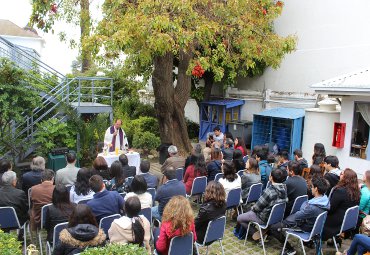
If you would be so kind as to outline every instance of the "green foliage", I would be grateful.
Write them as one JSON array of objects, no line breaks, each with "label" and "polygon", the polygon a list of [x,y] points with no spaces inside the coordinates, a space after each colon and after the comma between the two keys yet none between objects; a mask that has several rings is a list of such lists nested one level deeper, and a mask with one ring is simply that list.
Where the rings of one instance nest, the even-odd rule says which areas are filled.
[{"label": "green foliage", "polygon": [[119,115],[121,118],[123,114],[127,116],[131,119],[135,119],[141,117],[141,116],[156,117],[156,115],[154,107],[148,104],[144,104],[140,102],[137,98],[131,98],[126,98],[122,100],[120,104],[115,107],[115,116]]},{"label": "green foliage", "polygon": [[134,136],[133,137],[133,141],[132,143],[134,148],[140,148],[148,151],[154,149],[155,149],[159,146],[161,142],[159,137],[152,133],[147,131],[143,132],[139,131],[141,132],[135,132]]},{"label": "green foliage", "polygon": [[40,155],[47,156],[51,149],[58,147],[67,147],[70,149],[76,149],[76,134],[78,133],[65,123],[56,118],[52,118],[41,122],[37,124],[37,131],[35,135],[35,143],[39,144],[37,151]]},{"label": "green foliage", "polygon": [[[133,120],[125,121],[123,124],[124,129],[129,141],[133,141],[135,134],[147,131],[151,133],[156,136],[159,136],[159,127],[158,120],[152,117],[147,117],[143,116]],[[134,146],[134,147],[139,148],[141,147],[138,147]]]},{"label": "green foliage", "polygon": [[198,123],[194,122],[189,119],[186,118],[187,130],[188,130],[189,138],[190,139],[198,139],[199,135],[199,131],[200,125]]},{"label": "green foliage", "polygon": [[100,255],[104,254],[109,255],[147,255],[147,253],[146,249],[135,244],[124,244],[126,245],[118,244],[110,244],[103,247],[89,248],[85,250],[80,254],[83,255]]},{"label": "green foliage", "polygon": [[21,255],[22,253],[22,245],[20,241],[18,241],[16,235],[12,233],[8,234],[9,233],[4,233],[0,228],[0,254],[3,255]]}]

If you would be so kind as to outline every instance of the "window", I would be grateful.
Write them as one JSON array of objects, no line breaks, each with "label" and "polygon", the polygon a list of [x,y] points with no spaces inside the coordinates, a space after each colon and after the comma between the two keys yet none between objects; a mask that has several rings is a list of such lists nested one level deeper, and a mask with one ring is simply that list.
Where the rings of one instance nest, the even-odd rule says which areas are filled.
[{"label": "window", "polygon": [[352,132],[350,156],[365,159],[370,161],[370,148],[368,148],[369,134],[370,130],[369,125],[370,127],[370,103],[355,102],[354,113]]}]

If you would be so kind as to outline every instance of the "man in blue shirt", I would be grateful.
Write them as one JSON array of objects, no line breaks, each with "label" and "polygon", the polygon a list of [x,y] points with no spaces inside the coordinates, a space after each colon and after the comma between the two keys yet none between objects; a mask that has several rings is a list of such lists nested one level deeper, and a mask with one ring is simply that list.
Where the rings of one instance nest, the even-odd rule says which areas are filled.
[{"label": "man in blue shirt", "polygon": [[142,174],[141,175],[143,176],[147,183],[148,188],[157,188],[158,184],[158,178],[154,175],[150,173],[149,174],[150,166],[150,162],[147,160],[142,160],[140,164],[140,170]]},{"label": "man in blue shirt", "polygon": [[124,200],[118,192],[114,191],[109,191],[105,189],[105,185],[101,176],[99,175],[93,175],[89,180],[89,185],[91,189],[95,192],[93,199],[87,202],[87,204],[91,209],[96,218],[98,223],[103,217],[109,216],[115,214],[120,214],[123,210]]},{"label": "man in blue shirt", "polygon": [[176,176],[176,172],[174,168],[172,167],[168,167],[164,172],[164,185],[160,186],[156,194],[155,199],[155,200],[159,202],[159,206],[152,207],[152,216],[157,219],[161,220],[164,209],[164,208],[170,199],[174,196],[181,195],[185,197],[186,195],[185,187],[184,183],[177,180]]}]

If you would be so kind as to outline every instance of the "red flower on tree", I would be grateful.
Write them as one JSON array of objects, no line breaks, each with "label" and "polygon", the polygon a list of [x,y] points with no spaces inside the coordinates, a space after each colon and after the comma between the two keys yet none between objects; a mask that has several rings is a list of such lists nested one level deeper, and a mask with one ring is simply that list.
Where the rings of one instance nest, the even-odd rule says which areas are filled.
[{"label": "red flower on tree", "polygon": [[277,1],[276,4],[277,7],[283,7],[283,2],[281,1]]},{"label": "red flower on tree", "polygon": [[192,71],[192,75],[198,78],[201,78],[203,75],[205,71],[202,67],[198,61],[197,63],[193,69]]},{"label": "red flower on tree", "polygon": [[54,3],[50,5],[52,6],[50,8],[51,12],[56,13],[57,13],[57,5],[58,4]]},{"label": "red flower on tree", "polygon": [[267,15],[267,10],[264,8],[262,8],[262,13],[263,15]]}]

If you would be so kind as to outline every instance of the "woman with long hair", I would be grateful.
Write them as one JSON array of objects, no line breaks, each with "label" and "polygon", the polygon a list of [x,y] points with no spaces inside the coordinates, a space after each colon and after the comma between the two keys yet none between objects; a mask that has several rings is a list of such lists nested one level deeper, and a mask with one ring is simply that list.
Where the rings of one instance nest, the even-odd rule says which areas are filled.
[{"label": "woman with long hair", "polygon": [[316,178],[317,177],[323,177],[323,174],[320,166],[318,165],[311,165],[310,167],[310,171],[307,180],[307,194],[309,197],[309,199],[313,198],[315,196],[313,196],[311,187],[312,183],[311,184],[312,179]]},{"label": "woman with long hair", "polygon": [[83,251],[88,247],[92,247],[103,246],[105,245],[106,236],[103,230],[98,228],[98,224],[91,210],[87,205],[83,204],[78,204],[74,209],[69,219],[68,225],[67,229],[62,230],[59,237],[60,241],[55,247],[53,255],[66,255],[75,254],[79,253]]},{"label": "woman with long hair", "polygon": [[222,166],[222,170],[224,175],[219,181],[225,189],[226,197],[227,198],[229,191],[233,189],[240,188],[241,188],[241,180],[240,176],[236,173],[235,168],[235,167],[232,161],[224,161]]},{"label": "woman with long hair", "polygon": [[361,185],[361,195],[360,200],[359,209],[361,213],[360,216],[362,220],[366,215],[370,214],[370,170],[368,170],[364,173],[363,180],[363,185]]},{"label": "woman with long hair", "polygon": [[136,175],[133,179],[131,184],[130,187],[131,192],[127,193],[125,197],[125,200],[129,198],[134,196],[139,198],[141,205],[141,209],[152,207],[152,195],[148,192],[147,191],[147,184],[145,178],[141,175]]},{"label": "woman with long hair", "polygon": [[247,155],[247,149],[243,139],[240,137],[236,137],[234,143],[234,149],[236,150],[240,150],[242,153],[243,157]]},{"label": "woman with long hair", "polygon": [[244,170],[245,168],[245,163],[243,159],[243,155],[241,150],[237,149],[235,149],[233,153],[233,158],[232,160],[235,167],[236,172],[238,172],[240,170]]},{"label": "woman with long hair", "polygon": [[246,199],[249,193],[249,190],[252,185],[261,182],[261,177],[259,171],[259,166],[257,160],[253,158],[248,159],[248,160],[245,165],[246,169],[241,177],[242,197],[242,199]]},{"label": "woman with long hair", "polygon": [[225,197],[226,195],[223,186],[218,182],[212,181],[207,184],[204,196],[204,203],[200,207],[198,214],[195,220],[195,228],[196,230],[198,243],[203,243],[207,228],[209,222],[222,216],[225,215],[226,209],[226,204]]},{"label": "woman with long hair", "polygon": [[[351,169],[347,168],[340,174],[340,179],[338,183],[333,189],[330,199],[330,208],[324,227],[322,240],[327,240],[338,234],[345,214],[345,211],[349,208],[358,205],[360,200],[360,191],[358,183],[357,176],[356,172]],[[341,238],[337,241],[341,244]]]},{"label": "woman with long hair", "polygon": [[103,156],[98,156],[93,162],[92,175],[98,175],[102,176],[103,179],[107,180],[111,179],[107,163]]},{"label": "woman with long hair", "polygon": [[194,222],[194,218],[193,211],[188,200],[182,196],[174,196],[167,204],[164,209],[162,218],[162,222],[159,233],[159,238],[158,235],[158,232],[155,228],[154,233],[155,239],[158,238],[155,242],[156,250],[162,255],[167,255],[169,248],[171,239],[176,236],[184,236],[191,232],[193,233],[194,241],[198,240],[197,239]]},{"label": "woman with long hair", "polygon": [[45,227],[47,231],[47,240],[52,243],[54,227],[58,224],[67,221],[72,212],[75,207],[75,204],[71,203],[68,188],[61,184],[57,184],[53,190],[52,199],[52,205],[50,205],[46,211]]},{"label": "woman with long hair", "polygon": [[194,163],[194,164],[189,165],[187,169],[186,170],[183,181],[185,185],[187,195],[188,194],[190,194],[192,189],[193,181],[196,177],[202,176],[206,176],[207,174],[206,166],[204,158],[204,156],[202,153],[198,154],[193,155]]},{"label": "woman with long hair", "polygon": [[126,192],[125,191],[126,187],[125,182],[125,176],[124,178],[122,163],[121,165],[120,161],[116,160],[111,164],[110,171],[110,176],[112,176],[112,179],[107,182],[106,185],[106,189],[110,191],[116,191],[120,193]]},{"label": "woman with long hair", "polygon": [[124,244],[129,243],[138,244],[140,247],[144,244],[146,248],[149,253],[151,252],[150,243],[149,245],[150,235],[150,224],[148,220],[143,215],[139,215],[141,210],[141,206],[139,198],[135,196],[128,198],[125,202],[124,207],[126,215],[118,219],[114,220],[108,232],[109,238],[111,243],[117,243]]},{"label": "woman with long hair", "polygon": [[315,143],[314,148],[314,153],[312,157],[312,164],[315,165],[320,165],[324,160],[326,156],[326,153],[324,145],[321,143]]},{"label": "woman with long hair", "polygon": [[87,199],[92,199],[94,194],[94,193],[90,188],[89,184],[89,180],[91,176],[91,171],[87,168],[81,168],[78,172],[76,182],[71,188],[70,193],[70,201],[77,204],[79,201]]},{"label": "woman with long hair", "polygon": [[221,170],[222,162],[221,164],[222,159],[222,155],[221,151],[219,147],[215,147],[213,146],[211,150],[211,160],[207,165],[206,167],[207,171],[207,182],[213,181],[214,180],[217,173],[221,173],[222,172]]}]

